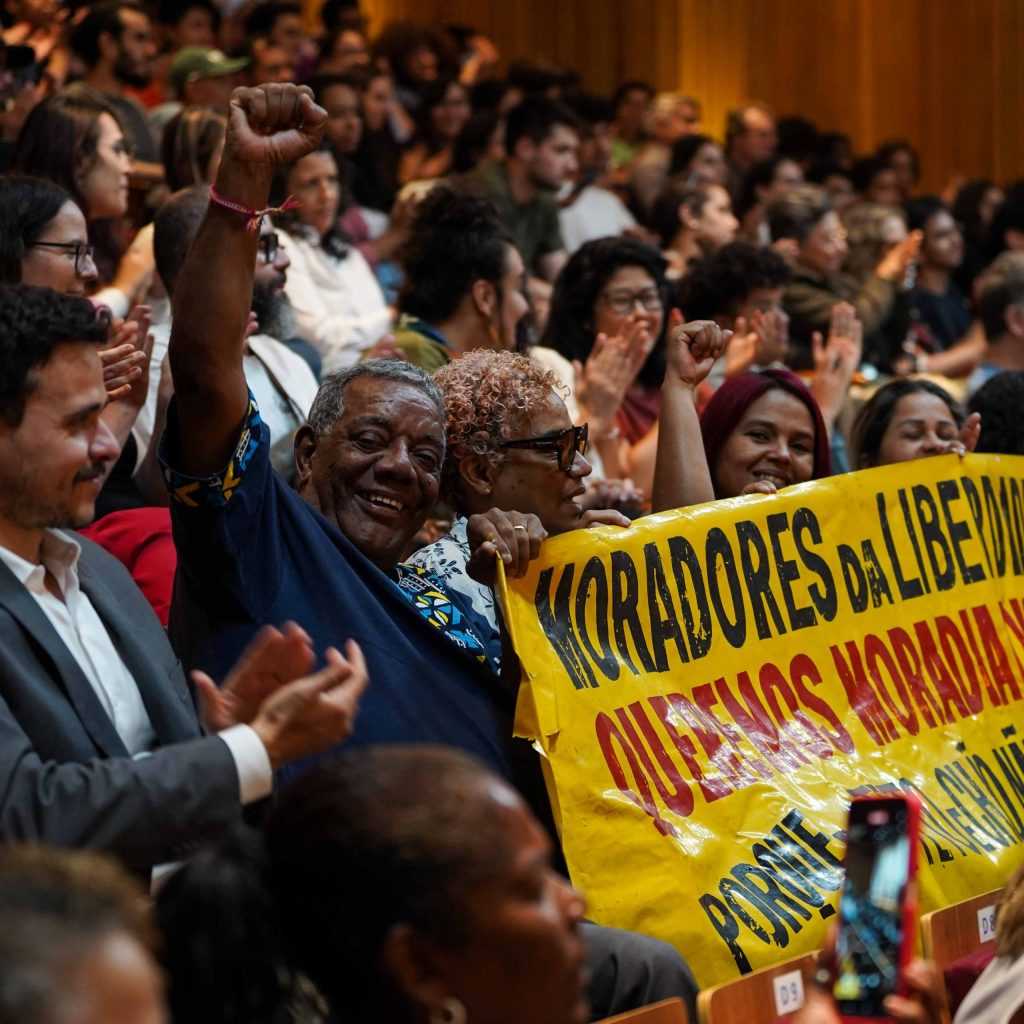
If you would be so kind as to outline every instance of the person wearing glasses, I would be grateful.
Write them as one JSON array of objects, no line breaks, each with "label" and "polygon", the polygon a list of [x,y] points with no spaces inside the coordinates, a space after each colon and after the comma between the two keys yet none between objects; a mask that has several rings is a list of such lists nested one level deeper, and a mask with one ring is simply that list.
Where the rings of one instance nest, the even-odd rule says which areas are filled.
[{"label": "person wearing glasses", "polygon": [[555,285],[547,325],[539,346],[531,350],[531,357],[556,373],[566,391],[566,403],[574,423],[589,422],[590,442],[603,464],[604,478],[636,481],[649,496],[651,482],[650,473],[642,483],[634,475],[645,447],[655,450],[658,437],[651,431],[658,419],[665,366],[664,342],[668,323],[666,261],[655,248],[632,238],[610,237],[587,242],[570,258]]},{"label": "person wearing glasses", "polygon": [[[441,578],[450,590],[463,597],[489,626],[484,638],[492,665],[501,670],[502,638],[492,588],[497,557],[502,559],[508,576],[521,576],[547,536],[599,525],[629,526],[629,520],[618,510],[584,508],[585,479],[593,472],[588,457],[589,424],[574,425],[560,391],[559,377],[530,359],[516,353],[480,349],[457,358],[434,374],[445,400],[448,447],[443,480],[445,496],[458,514],[448,535],[414,553],[409,560]],[[695,393],[728,338],[713,322],[702,321],[673,328],[669,344],[671,356],[662,387],[664,412],[673,426],[661,434],[652,503],[655,512],[713,499],[711,479],[703,458]]]},{"label": "person wearing glasses", "polygon": [[72,94],[62,93],[48,98],[32,109],[18,137],[13,162],[14,172],[48,179],[64,188],[84,215],[90,231],[90,241],[100,249],[93,266],[99,275],[91,280],[89,287],[104,286],[91,298],[109,307],[115,316],[125,317],[134,304],[145,300],[154,271],[151,228],[143,228],[122,255],[117,251],[108,222],[125,216],[128,209],[130,176],[134,167],[131,150],[115,112],[99,95],[83,87]]}]

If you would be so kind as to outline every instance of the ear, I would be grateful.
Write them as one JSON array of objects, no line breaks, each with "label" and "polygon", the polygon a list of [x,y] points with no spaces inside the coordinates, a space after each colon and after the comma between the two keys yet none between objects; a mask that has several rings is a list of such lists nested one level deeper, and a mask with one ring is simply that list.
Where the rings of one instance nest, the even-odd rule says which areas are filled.
[{"label": "ear", "polygon": [[477,310],[485,319],[490,320],[495,316],[497,309],[497,296],[495,286],[490,282],[483,279],[478,279],[471,285],[471,294],[474,305]]},{"label": "ear", "polygon": [[296,470],[295,481],[295,489],[301,493],[308,484],[312,476],[312,466],[317,447],[317,437],[313,429],[307,424],[303,424],[296,432],[294,440],[294,461]]},{"label": "ear", "polygon": [[1007,330],[1013,337],[1018,338],[1024,337],[1024,307],[1014,304],[1007,306],[1004,317]]},{"label": "ear", "polygon": [[382,945],[380,956],[382,964],[404,1001],[425,1012],[424,1016],[429,1017],[443,1005],[444,1000],[456,994],[448,978],[445,963],[449,958],[431,942],[421,936],[408,924],[399,924],[392,927]]},{"label": "ear", "polygon": [[698,220],[693,214],[691,210],[684,204],[680,204],[678,211],[678,216],[680,224],[689,231],[693,231],[697,229],[698,224]]},{"label": "ear", "polygon": [[460,480],[463,486],[469,493],[483,497],[490,496],[493,492],[498,472],[498,466],[486,457],[471,453],[460,457],[458,463]]}]

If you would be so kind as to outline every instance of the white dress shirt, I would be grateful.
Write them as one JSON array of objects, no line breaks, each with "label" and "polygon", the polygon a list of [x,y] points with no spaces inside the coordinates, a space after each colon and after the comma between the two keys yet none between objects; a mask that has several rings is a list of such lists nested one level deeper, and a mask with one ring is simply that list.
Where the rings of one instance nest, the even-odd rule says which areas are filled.
[{"label": "white dress shirt", "polygon": [[[88,681],[126,748],[133,757],[146,756],[156,745],[157,737],[137,685],[111,639],[88,595],[80,589],[78,570],[81,547],[73,537],[61,531],[46,530],[41,547],[41,564],[33,564],[0,545],[0,559],[30,593],[72,655]],[[260,738],[248,725],[236,725],[218,734],[231,751],[238,773],[242,803],[249,803],[270,794],[272,786],[272,770],[267,752]],[[48,570],[63,596],[63,601],[48,590],[45,581]]]}]

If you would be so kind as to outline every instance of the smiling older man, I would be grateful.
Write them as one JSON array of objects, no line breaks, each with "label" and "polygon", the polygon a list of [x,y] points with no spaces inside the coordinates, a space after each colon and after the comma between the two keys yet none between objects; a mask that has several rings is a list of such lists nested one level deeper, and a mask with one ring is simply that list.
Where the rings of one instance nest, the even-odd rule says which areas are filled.
[{"label": "smiling older man", "polygon": [[[242,365],[243,335],[252,287],[256,238],[250,213],[266,206],[274,164],[292,162],[317,146],[327,116],[304,87],[271,85],[235,92],[225,150],[209,211],[177,281],[170,357],[176,392],[165,440],[165,473],[172,496],[174,528],[180,562],[171,630],[185,659],[218,669],[267,621],[293,617],[307,630],[317,651],[350,636],[361,643],[374,684],[363,700],[356,732],[347,746],[392,742],[439,742],[472,752],[506,776],[512,775],[510,700],[488,670],[478,622],[431,575],[399,560],[437,498],[445,452],[445,414],[440,392],[426,373],[406,363],[370,361],[325,380],[295,444],[296,491],[290,489],[270,469],[267,430],[246,387]],[[645,937],[587,925],[592,1005],[599,1017],[673,995],[695,998],[693,977],[672,948]],[[491,514],[490,528],[476,531],[517,572],[537,550],[543,530],[537,519],[512,512]]]}]

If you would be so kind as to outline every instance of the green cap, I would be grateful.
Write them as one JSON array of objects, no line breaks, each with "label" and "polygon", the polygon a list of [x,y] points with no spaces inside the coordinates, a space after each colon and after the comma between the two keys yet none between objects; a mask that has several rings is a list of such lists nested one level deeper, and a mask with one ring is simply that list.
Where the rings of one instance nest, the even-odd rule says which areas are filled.
[{"label": "green cap", "polygon": [[180,96],[186,84],[197,79],[219,77],[234,74],[246,68],[251,61],[246,57],[228,58],[221,50],[204,47],[185,47],[175,55],[168,74],[169,83],[176,94]]}]

